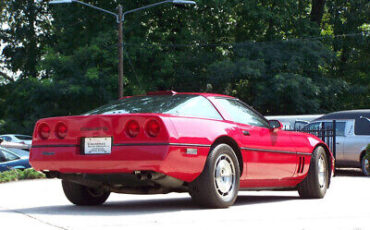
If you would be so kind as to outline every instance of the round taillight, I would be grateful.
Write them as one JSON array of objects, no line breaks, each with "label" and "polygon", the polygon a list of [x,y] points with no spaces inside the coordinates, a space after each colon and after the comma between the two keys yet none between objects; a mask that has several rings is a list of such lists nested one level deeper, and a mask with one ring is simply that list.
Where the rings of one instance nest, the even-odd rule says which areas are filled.
[{"label": "round taillight", "polygon": [[67,134],[68,129],[66,125],[63,123],[58,123],[55,130],[56,136],[61,139],[65,138]]},{"label": "round taillight", "polygon": [[158,136],[158,135],[160,131],[160,123],[159,125],[158,121],[154,120],[150,120],[146,125],[146,131],[149,136],[154,137]]},{"label": "round taillight", "polygon": [[126,125],[126,126],[125,130],[127,134],[131,137],[135,137],[139,134],[140,130],[140,127],[137,121],[133,120],[129,121]]},{"label": "round taillight", "polygon": [[50,127],[46,124],[41,124],[39,127],[39,136],[43,139],[48,139],[50,135]]}]

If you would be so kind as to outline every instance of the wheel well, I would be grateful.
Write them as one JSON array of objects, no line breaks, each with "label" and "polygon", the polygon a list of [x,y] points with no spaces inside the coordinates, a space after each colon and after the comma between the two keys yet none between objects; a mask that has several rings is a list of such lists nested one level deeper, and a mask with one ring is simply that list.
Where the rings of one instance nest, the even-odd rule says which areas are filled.
[{"label": "wheel well", "polygon": [[361,153],[360,157],[359,161],[360,159],[360,165],[361,163],[363,158],[366,154],[366,150],[365,150]]},{"label": "wheel well", "polygon": [[232,138],[228,136],[223,136],[218,138],[217,138],[214,142],[211,147],[211,149],[219,144],[223,143],[229,145],[234,151],[237,157],[239,164],[240,171],[240,175],[242,175],[243,169],[243,159],[240,148],[239,147],[236,141]]}]

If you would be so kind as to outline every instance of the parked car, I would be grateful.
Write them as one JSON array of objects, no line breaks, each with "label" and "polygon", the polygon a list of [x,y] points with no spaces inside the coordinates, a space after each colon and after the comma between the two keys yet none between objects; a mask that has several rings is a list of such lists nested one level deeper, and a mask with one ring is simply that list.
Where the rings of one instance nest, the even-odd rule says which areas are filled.
[{"label": "parked car", "polygon": [[15,153],[19,156],[21,157],[26,156],[24,157],[29,157],[29,153],[30,155],[29,151],[21,149],[13,148],[6,148],[9,150]]},{"label": "parked car", "polygon": [[16,134],[3,134],[5,135],[0,135],[0,139],[1,137],[4,141],[18,143],[27,144],[25,145],[31,146],[32,144],[32,136]]},{"label": "parked car", "polygon": [[294,130],[298,131],[300,130],[308,124],[309,124],[309,122],[322,116],[324,114],[310,114],[308,115],[281,115],[267,116],[265,117],[269,120],[279,120],[283,125],[283,129],[286,130]]},{"label": "parked car", "polygon": [[319,130],[323,125],[327,128],[332,129],[333,120],[336,120],[336,167],[352,167],[361,168],[364,174],[365,175],[370,176],[369,161],[364,157],[366,152],[366,147],[370,142],[370,108],[365,110],[357,110],[341,111],[327,114],[313,121],[303,129],[308,130]]},{"label": "parked car", "polygon": [[96,205],[104,203],[111,192],[134,194],[153,194],[175,192],[189,192],[194,201],[203,206],[218,208],[224,208],[234,204],[239,190],[297,190],[302,198],[323,198],[329,185],[334,165],[333,157],[325,143],[313,135],[303,133],[283,131],[279,121],[269,121],[248,105],[234,97],[216,94],[190,93],[177,93],[172,91],[151,93],[147,95],[128,97],[100,107],[80,116],[53,117],[39,120],[35,126],[30,158],[31,164],[36,170],[42,171],[50,178],[61,178],[64,192],[67,198],[76,205]]},{"label": "parked car", "polygon": [[24,169],[29,168],[31,167],[29,163],[29,157],[27,156],[21,156],[16,153],[13,151],[12,150],[1,147],[0,148],[0,172],[1,172],[13,169]]}]

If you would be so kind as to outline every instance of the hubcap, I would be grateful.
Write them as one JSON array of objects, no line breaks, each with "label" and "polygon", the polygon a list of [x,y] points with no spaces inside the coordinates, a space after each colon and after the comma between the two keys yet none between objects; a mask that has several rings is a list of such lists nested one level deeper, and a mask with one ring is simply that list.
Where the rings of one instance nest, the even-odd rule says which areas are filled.
[{"label": "hubcap", "polygon": [[229,156],[224,154],[222,154],[217,158],[215,168],[215,184],[217,192],[220,196],[222,199],[226,199],[231,196],[235,187],[235,180],[236,180],[234,163],[233,162]]},{"label": "hubcap", "polygon": [[319,184],[320,188],[324,188],[326,185],[326,178],[327,178],[326,176],[327,172],[325,160],[323,155],[321,155],[318,161],[318,169],[319,171],[318,176]]}]

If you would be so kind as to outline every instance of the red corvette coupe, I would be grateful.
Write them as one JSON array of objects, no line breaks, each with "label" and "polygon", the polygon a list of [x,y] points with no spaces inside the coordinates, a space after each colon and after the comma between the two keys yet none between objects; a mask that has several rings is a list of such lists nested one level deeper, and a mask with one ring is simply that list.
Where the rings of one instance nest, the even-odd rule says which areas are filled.
[{"label": "red corvette coupe", "polygon": [[143,96],[127,97],[96,109],[80,116],[55,117],[38,120],[35,127],[30,158],[31,165],[37,170],[44,172],[50,178],[60,177],[66,197],[75,205],[98,205],[104,203],[111,192],[134,194],[153,194],[175,192],[189,192],[194,201],[203,206],[218,208],[228,207],[235,202],[239,190],[297,190],[302,198],[323,198],[329,186],[334,164],[333,158],[327,146],[317,137],[307,134],[281,130],[281,123],[277,121],[268,121],[255,110],[236,98],[223,95],[199,93],[181,93],[167,91],[153,93]]}]

